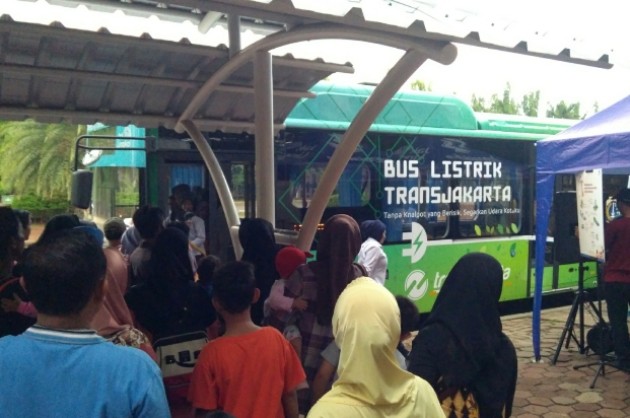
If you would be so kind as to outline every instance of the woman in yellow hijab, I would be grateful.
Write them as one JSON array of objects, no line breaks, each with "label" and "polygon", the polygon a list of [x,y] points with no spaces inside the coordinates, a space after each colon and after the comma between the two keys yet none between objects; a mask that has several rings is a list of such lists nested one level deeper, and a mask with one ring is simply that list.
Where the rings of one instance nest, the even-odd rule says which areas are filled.
[{"label": "woman in yellow hijab", "polygon": [[443,418],[444,414],[433,389],[426,381],[405,371],[399,366],[394,353],[400,338],[401,329],[399,309],[394,297],[389,291],[370,278],[360,277],[351,282],[341,294],[335,307],[332,323],[335,340],[341,351],[338,369],[338,377],[331,390],[320,399],[309,412],[308,418],[327,418],[338,417],[351,418],[392,417]]}]

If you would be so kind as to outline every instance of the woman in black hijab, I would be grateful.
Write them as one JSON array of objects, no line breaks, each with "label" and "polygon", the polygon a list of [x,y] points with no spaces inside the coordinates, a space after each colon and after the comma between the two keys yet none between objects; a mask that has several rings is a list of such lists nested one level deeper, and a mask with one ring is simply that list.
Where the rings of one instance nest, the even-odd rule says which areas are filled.
[{"label": "woman in black hijab", "polygon": [[409,371],[425,379],[434,387],[448,417],[453,416],[447,398],[459,390],[466,396],[468,392],[472,393],[478,407],[480,418],[501,418],[510,417],[516,384],[517,362],[514,346],[502,330],[498,307],[503,281],[503,271],[498,261],[489,255],[478,253],[472,253],[464,256],[456,263],[443,284],[430,315],[415,339],[409,359]]},{"label": "woman in black hijab", "polygon": [[259,218],[243,219],[239,231],[239,239],[243,249],[243,255],[241,260],[249,262],[254,265],[255,271],[256,286],[260,291],[260,297],[257,303],[253,305],[251,313],[253,321],[258,325],[262,324],[263,316],[263,308],[264,302],[269,295],[272,285],[279,277],[275,267],[275,258],[278,248],[276,244],[273,225],[269,221]]},{"label": "woman in black hijab", "polygon": [[138,285],[132,286],[125,295],[125,299],[136,320],[142,327],[150,332],[154,341],[160,338],[188,332],[203,331],[217,319],[208,294],[194,282],[194,275],[188,250],[188,238],[186,234],[177,228],[167,227],[157,235],[152,251],[149,264],[150,268],[150,274],[146,282]]}]

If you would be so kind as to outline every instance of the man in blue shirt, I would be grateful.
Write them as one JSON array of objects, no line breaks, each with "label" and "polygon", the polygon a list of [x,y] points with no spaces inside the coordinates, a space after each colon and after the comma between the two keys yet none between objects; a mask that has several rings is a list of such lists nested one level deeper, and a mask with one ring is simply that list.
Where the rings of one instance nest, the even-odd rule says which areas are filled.
[{"label": "man in blue shirt", "polygon": [[38,312],[37,323],[19,336],[8,336],[0,339],[0,414],[4,417],[93,417],[112,418],[116,417],[169,418],[170,414],[159,369],[150,357],[139,349],[117,346],[100,337],[89,327],[90,321],[98,310],[107,289],[105,279],[106,263],[102,248],[84,231],[69,230],[61,232],[30,247],[24,261],[23,284]]}]

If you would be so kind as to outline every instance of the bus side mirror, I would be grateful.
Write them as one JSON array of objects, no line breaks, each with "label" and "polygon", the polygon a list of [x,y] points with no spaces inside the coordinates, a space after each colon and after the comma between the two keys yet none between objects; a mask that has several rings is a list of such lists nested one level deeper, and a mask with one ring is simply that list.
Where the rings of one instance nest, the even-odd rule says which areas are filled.
[{"label": "bus side mirror", "polygon": [[93,173],[88,170],[77,170],[72,173],[71,186],[71,204],[75,207],[82,209],[86,209],[90,208],[93,179]]}]

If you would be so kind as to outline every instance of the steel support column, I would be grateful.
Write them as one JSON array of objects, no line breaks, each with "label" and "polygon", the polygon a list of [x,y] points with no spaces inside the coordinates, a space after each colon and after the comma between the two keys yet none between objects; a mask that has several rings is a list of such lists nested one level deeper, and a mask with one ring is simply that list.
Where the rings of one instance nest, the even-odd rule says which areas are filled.
[{"label": "steel support column", "polygon": [[255,117],[255,160],[256,216],[268,220],[275,226],[275,175],[273,113],[273,85],[272,62],[271,54],[265,50],[260,50],[255,53],[254,66]]},{"label": "steel support column", "polygon": [[415,50],[409,50],[401,58],[375,89],[362,107],[344,135],[339,145],[333,154],[322,176],[305,215],[301,229],[299,233],[296,245],[304,250],[309,249],[329,199],[345,167],[374,120],[394,95],[428,57],[425,53]]}]

